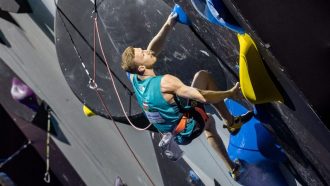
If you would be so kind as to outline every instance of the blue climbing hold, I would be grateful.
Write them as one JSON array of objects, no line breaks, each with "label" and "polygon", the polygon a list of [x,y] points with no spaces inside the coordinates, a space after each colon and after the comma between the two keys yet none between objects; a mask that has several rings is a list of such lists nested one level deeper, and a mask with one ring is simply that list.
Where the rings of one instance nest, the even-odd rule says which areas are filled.
[{"label": "blue climbing hold", "polygon": [[173,12],[178,14],[177,21],[182,24],[188,25],[192,25],[192,24],[187,15],[181,7],[177,4],[176,3],[172,11]]},{"label": "blue climbing hold", "polygon": [[228,28],[229,29],[240,34],[246,33],[245,32],[237,22],[230,12],[221,0],[191,0],[192,4],[195,9],[203,18],[216,25],[217,25]]},{"label": "blue climbing hold", "polygon": [[208,9],[209,14],[207,16],[209,21],[213,23],[227,28],[231,30],[240,34],[244,34],[245,33],[244,29],[240,27],[240,26],[223,3],[222,1],[214,0],[207,0],[206,2]]},{"label": "blue climbing hold", "polygon": [[[231,135],[228,147],[228,154],[231,160],[239,159],[242,164],[244,165],[245,171],[238,180],[240,184],[245,185],[288,185],[287,181],[284,176],[279,166],[280,163],[286,161],[287,158],[282,148],[277,144],[276,140],[268,130],[263,125],[262,121],[258,117],[258,112],[256,116],[243,125],[240,130],[236,135]],[[226,99],[225,103],[231,114],[237,116],[247,112],[249,110],[240,103],[230,99]]]}]

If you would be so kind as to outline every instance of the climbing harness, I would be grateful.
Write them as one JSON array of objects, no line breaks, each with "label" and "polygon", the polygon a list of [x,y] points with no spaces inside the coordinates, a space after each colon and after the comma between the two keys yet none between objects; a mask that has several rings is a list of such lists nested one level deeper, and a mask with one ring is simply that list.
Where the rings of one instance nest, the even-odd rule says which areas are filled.
[{"label": "climbing harness", "polygon": [[[182,116],[175,128],[174,128],[172,132],[170,132],[163,134],[162,138],[159,143],[158,145],[169,160],[176,161],[182,157],[183,153],[183,152],[179,147],[176,141],[175,140],[175,136],[185,130],[189,119],[192,117],[191,112],[197,112],[202,118],[205,123],[208,119],[208,117],[204,110],[198,107],[197,104],[191,104],[191,106],[185,107],[182,106],[181,103],[177,97],[178,96],[174,96],[174,99],[179,109],[182,114]],[[189,99],[188,102],[189,104]]]},{"label": "climbing harness", "polygon": [[[173,132],[174,135],[178,134],[183,131],[186,127],[187,122],[190,117],[190,114],[192,110],[197,112],[202,118],[205,123],[207,121],[209,117],[208,116],[204,110],[197,106],[197,103],[192,103],[190,107],[189,105],[188,108],[184,108],[181,104],[181,103],[177,97],[178,96],[174,96],[174,99],[179,108],[180,112],[184,114],[182,116],[181,118]],[[189,99],[188,102],[189,104]],[[194,102],[196,101],[191,101]]]},{"label": "climbing harness", "polygon": [[31,144],[31,143],[30,139],[27,143],[22,146],[14,153],[5,160],[2,162],[0,162],[0,169],[7,163],[10,161],[19,154]]}]

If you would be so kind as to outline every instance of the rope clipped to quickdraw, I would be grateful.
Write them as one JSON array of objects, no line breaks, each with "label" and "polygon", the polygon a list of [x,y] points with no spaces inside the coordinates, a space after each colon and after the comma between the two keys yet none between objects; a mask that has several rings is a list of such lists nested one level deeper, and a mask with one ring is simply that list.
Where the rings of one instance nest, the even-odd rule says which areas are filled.
[{"label": "rope clipped to quickdraw", "polygon": [[7,163],[13,159],[13,158],[19,154],[31,144],[31,143],[30,139],[26,144],[22,145],[19,149],[5,160],[4,161],[0,163],[0,169]]},{"label": "rope clipped to quickdraw", "polygon": [[[154,185],[155,185],[150,176],[145,169],[142,164],[138,159],[134,152],[130,146],[114,120],[113,119],[111,114],[107,107],[104,103],[104,101],[100,93],[98,88],[93,88],[96,92],[98,97],[106,111],[107,111],[107,113],[111,119],[123,140],[137,162],[140,167],[147,177],[153,186]],[[90,82],[95,83],[95,78],[93,79],[88,72],[88,71],[85,66],[80,54],[77,49],[74,41],[64,22],[62,17],[60,13],[59,15],[62,22],[66,31],[68,34],[75,51],[78,56],[80,61],[84,68],[86,73],[90,79]],[[93,20],[97,20],[97,13],[95,12],[96,8],[95,7],[94,14],[96,18]],[[55,4],[58,10],[62,12],[60,8]],[[95,76],[95,64],[94,65],[94,78]],[[94,64],[95,62],[96,64],[95,56],[94,59]],[[93,27],[97,30],[97,26]],[[109,72],[110,70],[107,64],[108,70]],[[129,90],[126,86],[124,87],[128,90]],[[95,44],[94,46],[94,51],[95,49]],[[125,112],[124,111],[126,117],[127,116]],[[97,23],[97,22],[98,21],[94,22]],[[103,52],[102,52],[103,54],[105,53]],[[149,124],[148,128],[150,126]],[[96,0],[95,3],[96,5]],[[95,38],[95,33],[94,36]],[[95,55],[96,51],[94,54]]]},{"label": "rope clipped to quickdraw", "polygon": [[49,108],[47,109],[48,115],[47,125],[47,129],[46,146],[46,171],[44,175],[44,180],[46,183],[50,183],[50,175],[49,171],[50,165],[49,167],[50,148],[49,146],[50,142],[50,131],[51,123],[50,119],[51,117],[51,113],[50,115],[51,110]]},{"label": "rope clipped to quickdraw", "polygon": [[[74,51],[78,54],[78,57],[84,70],[87,75],[89,80],[88,83],[88,87],[92,89],[97,89],[98,87],[95,81],[94,82],[95,76],[95,71],[94,73],[94,77],[93,79],[89,72],[83,60],[82,59],[81,55],[79,55],[79,53],[71,35],[69,32],[67,27],[60,13],[59,16],[67,33],[69,34],[69,37],[72,44],[73,42],[73,47]],[[64,14],[61,9],[60,9],[56,3],[56,1],[54,0],[55,5],[58,10],[63,14]],[[95,55],[94,58],[95,60]]]}]

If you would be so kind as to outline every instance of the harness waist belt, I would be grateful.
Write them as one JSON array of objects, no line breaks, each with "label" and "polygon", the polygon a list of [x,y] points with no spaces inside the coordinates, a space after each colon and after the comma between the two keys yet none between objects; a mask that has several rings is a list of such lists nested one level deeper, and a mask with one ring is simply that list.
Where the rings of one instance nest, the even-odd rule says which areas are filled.
[{"label": "harness waist belt", "polygon": [[[189,118],[190,113],[188,112],[190,111],[186,112],[185,112],[180,120],[177,125],[173,132],[174,134],[175,135],[176,135],[183,131],[186,127],[187,122]],[[202,109],[198,107],[194,107],[194,110],[199,113],[205,123],[208,119],[208,116],[203,109]]]}]

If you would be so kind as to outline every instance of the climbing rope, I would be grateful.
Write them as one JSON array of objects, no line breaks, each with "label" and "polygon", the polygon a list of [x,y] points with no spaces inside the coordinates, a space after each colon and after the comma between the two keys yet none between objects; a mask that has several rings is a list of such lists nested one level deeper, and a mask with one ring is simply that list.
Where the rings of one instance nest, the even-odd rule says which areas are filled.
[{"label": "climbing rope", "polygon": [[7,163],[10,161],[19,154],[31,144],[31,143],[30,139],[26,144],[22,145],[19,149],[5,160],[4,161],[0,163],[0,169]]},{"label": "climbing rope", "polygon": [[[114,89],[119,102],[122,110],[127,120],[133,128],[134,128],[141,131],[141,130],[145,130],[149,128],[152,124],[150,123],[147,127],[143,128],[136,127],[131,121],[128,116],[123,105],[121,98],[119,94],[116,86],[114,80],[112,73],[110,70],[109,64],[106,57],[104,52],[102,43],[100,37],[98,26],[97,20],[97,16],[95,16],[94,20],[96,27],[96,29],[98,40],[102,54],[103,57],[106,64],[107,70],[109,75],[111,79],[112,85]],[[96,63],[95,60],[94,63]]]},{"label": "climbing rope", "polygon": [[49,108],[47,110],[48,114],[47,125],[47,129],[46,146],[46,171],[44,175],[44,180],[46,183],[50,183],[50,175],[49,171],[50,165],[49,167],[50,163],[50,145],[49,147],[50,141],[50,128],[51,124],[50,119],[51,115],[50,112],[51,112]]},{"label": "climbing rope", "polygon": [[[137,130],[143,131],[144,130],[148,129],[152,124],[150,123],[147,127],[143,128],[140,128],[134,125],[129,118],[126,111],[124,107],[116,86],[114,82],[113,73],[110,68],[104,53],[103,47],[100,39],[97,22],[97,12],[95,9],[93,12],[95,16],[94,17],[94,38],[93,63],[93,79],[89,72],[80,54],[79,53],[71,35],[67,28],[61,15],[62,14],[59,14],[62,22],[66,31],[69,35],[70,40],[73,45],[74,50],[76,54],[77,54],[82,66],[84,69],[89,79],[89,83],[88,84],[89,88],[93,89],[98,89],[98,86],[95,80],[96,76],[96,48],[95,39],[96,41],[95,34],[96,36],[95,31],[96,30],[100,46],[102,53],[104,61],[105,59],[105,64],[107,68],[108,73],[110,76],[114,89],[122,110],[125,116],[125,117],[131,126]],[[133,95],[133,91],[132,93],[125,85],[124,88],[129,91],[130,95]],[[63,13],[60,8],[56,5],[57,9],[63,14]]]},{"label": "climbing rope", "polygon": [[108,108],[105,104],[103,98],[98,90],[96,90],[97,95],[99,99],[106,111],[109,115],[111,119],[114,124],[114,125],[118,131],[120,135],[131,152],[134,158],[137,162],[142,170],[148,178],[152,185],[156,185],[155,184],[152,180],[150,175],[147,172],[141,163],[138,159],[133,150],[128,143],[128,142],[119,128],[117,124],[113,119],[111,114]]},{"label": "climbing rope", "polygon": [[[117,130],[128,148],[140,167],[147,177],[153,186],[154,185],[155,185],[150,176],[147,172],[146,170],[138,159],[134,152],[128,143],[121,131],[117,125],[117,124],[113,118],[108,108],[105,104],[104,100],[98,88],[94,88],[95,91],[100,101]],[[61,15],[60,13],[59,15],[61,20],[70,38],[71,42],[72,43],[76,53],[78,56],[81,63],[82,64],[84,64],[84,61],[83,61],[79,52],[76,48],[75,43],[70,33],[67,28]],[[97,12],[95,9],[94,12],[95,18],[97,18]],[[110,72],[112,74],[110,69],[108,65],[107,66],[108,72]],[[58,4],[55,4],[58,10],[59,10],[63,13],[57,5]],[[95,83],[95,79],[91,79],[93,83],[94,81]],[[95,70],[96,69],[94,68],[94,77],[95,75]],[[112,76],[111,75],[112,81],[114,81]],[[88,74],[90,73],[86,74],[90,77],[92,77]],[[85,65],[83,65],[83,66],[86,70]],[[103,50],[102,48],[102,53],[104,54]],[[94,52],[94,56],[95,54],[97,52]],[[95,27],[96,29],[97,31],[97,27]],[[95,47],[94,45],[94,49],[95,51]],[[126,114],[125,112],[125,116],[127,116]],[[96,60],[93,62],[96,63],[95,62]],[[117,94],[119,93],[117,92],[116,92]],[[95,67],[95,64],[94,65],[94,66]]]},{"label": "climbing rope", "polygon": [[[70,32],[67,30],[69,30],[65,24],[63,19],[62,16],[65,17],[66,20],[70,20],[69,19],[64,13],[61,9],[61,8],[56,5],[55,5],[57,9],[60,14],[59,15],[66,31],[66,32]],[[133,95],[134,94],[124,82],[120,80],[118,76],[112,71],[115,77],[118,81],[123,87],[128,93],[129,91],[129,95]],[[93,89],[95,88],[93,80],[89,74],[90,74],[86,67],[85,63],[83,63],[82,66],[86,72],[87,69],[86,75],[87,73],[88,75],[89,81],[90,81],[88,85],[91,89]],[[89,48],[92,49],[92,46],[88,44],[88,41],[84,38],[80,32],[77,32],[88,45]],[[76,31],[77,29],[77,28],[70,22],[72,26]],[[71,35],[70,38],[71,42],[73,42],[73,39]],[[77,51],[77,47],[75,46],[74,50]],[[96,55],[100,58],[101,58],[97,53]],[[103,63],[105,63],[102,60],[100,61]],[[77,56],[80,58],[81,58],[81,56]],[[89,85],[91,84],[92,86]],[[54,1],[55,3],[55,0]]]},{"label": "climbing rope", "polygon": [[[127,115],[122,103],[121,99],[117,90],[116,86],[114,82],[114,79],[110,70],[108,62],[105,56],[105,55],[100,37],[98,29],[97,19],[97,15],[96,13],[94,19],[96,27],[96,32],[97,34],[100,47],[105,63],[106,61],[106,66],[111,79],[112,83],[113,86],[119,102],[126,118],[133,127],[138,130],[145,130],[151,126],[151,124],[150,124],[145,128],[142,129],[137,127],[132,123]],[[98,96],[100,101],[108,114],[115,125],[115,126],[119,132],[119,133],[122,137],[124,141],[125,142],[132,153],[132,154],[137,161],[140,166],[145,173],[152,184],[153,185],[155,185],[149,175],[143,167],[141,163],[137,158],[135,154],[129,145],[127,141],[120,130],[116,123],[113,119],[111,114],[102,97],[99,91],[97,89],[96,92]],[[96,61],[93,62],[96,63]]]}]

